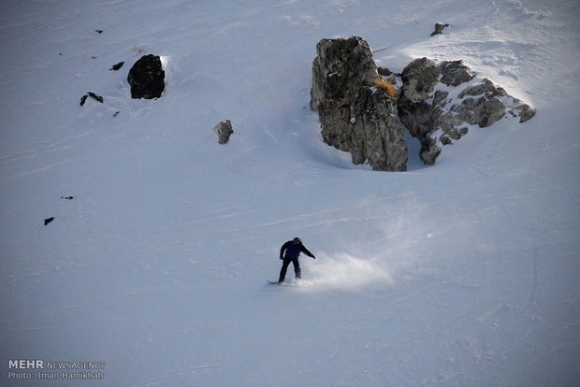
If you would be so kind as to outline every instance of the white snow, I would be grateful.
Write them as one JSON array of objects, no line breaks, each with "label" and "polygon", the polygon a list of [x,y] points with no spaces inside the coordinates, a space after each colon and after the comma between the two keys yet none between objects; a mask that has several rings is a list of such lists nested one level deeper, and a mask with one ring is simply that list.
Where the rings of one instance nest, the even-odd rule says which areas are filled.
[{"label": "white snow", "polygon": [[[580,2],[563,0],[373,1],[330,0],[250,1],[7,1],[0,2],[0,88],[0,290],[0,349],[4,366],[1,385],[11,386],[371,386],[576,386],[580,378],[580,138],[577,93],[580,88]],[[382,173],[351,165],[349,156],[322,143],[316,114],[308,108],[312,62],[319,39],[353,35],[364,37],[374,50],[377,64],[399,72],[414,58],[426,56],[438,60],[464,60],[472,69],[538,109],[537,116],[524,124],[506,119],[486,129],[474,128],[455,145],[445,147],[435,166],[425,168],[417,158],[418,146],[409,137],[409,172]],[[135,61],[147,52],[163,56],[167,89],[158,101],[132,100],[125,76]],[[106,362],[100,381],[39,381],[37,372],[62,372],[54,369],[15,369],[10,361],[21,359],[70,362]],[[304,284],[277,288],[265,282],[278,278],[280,245],[298,235],[318,259],[301,258]],[[227,145],[219,145],[212,129],[222,119],[231,119],[235,131]],[[89,91],[104,96],[104,105],[89,98],[82,108],[78,102]],[[436,21],[452,24],[441,35],[430,37]],[[14,377],[28,371],[36,378],[28,381]],[[108,69],[122,60],[126,64],[117,72]]]}]

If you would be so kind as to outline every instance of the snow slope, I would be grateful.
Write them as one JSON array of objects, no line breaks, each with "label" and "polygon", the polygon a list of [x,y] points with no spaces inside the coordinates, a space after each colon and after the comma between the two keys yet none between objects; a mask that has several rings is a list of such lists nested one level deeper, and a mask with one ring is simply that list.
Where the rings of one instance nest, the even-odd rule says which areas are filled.
[{"label": "snow slope", "polygon": [[[371,0],[277,1],[6,1],[0,4],[1,47],[0,72],[0,289],[0,349],[3,365],[2,386],[99,385],[128,386],[575,386],[580,378],[580,230],[579,169],[580,139],[575,98],[580,85],[579,3],[575,1],[375,1]],[[316,115],[308,108],[311,65],[319,39],[360,35],[369,41],[379,64],[398,72],[415,57],[465,61],[482,77],[488,77],[539,110],[537,116],[523,125],[508,119],[486,129],[474,128],[455,145],[446,147],[434,167],[421,166],[412,142],[408,173],[381,173],[350,165],[349,156],[322,144]],[[167,91],[156,101],[132,100],[126,78],[130,66],[144,53],[163,55]],[[63,373],[61,369],[15,369],[9,361],[21,359],[70,362],[106,362],[100,381],[38,381],[38,371]],[[318,259],[302,258],[304,283],[293,287],[269,287],[265,280],[278,278],[280,244],[298,235]],[[227,145],[219,145],[211,128],[227,117],[236,131]],[[90,99],[81,107],[79,98],[90,90],[104,97],[104,105]],[[428,37],[438,21],[452,24],[441,36]],[[16,380],[10,373],[32,372],[33,380]],[[122,60],[126,64],[117,72],[108,69]]]}]

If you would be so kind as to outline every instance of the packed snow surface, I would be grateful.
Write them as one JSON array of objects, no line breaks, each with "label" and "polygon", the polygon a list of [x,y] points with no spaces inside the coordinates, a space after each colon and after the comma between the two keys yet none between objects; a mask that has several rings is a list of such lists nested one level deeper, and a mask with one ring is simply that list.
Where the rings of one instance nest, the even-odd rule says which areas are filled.
[{"label": "packed snow surface", "polygon": [[[507,0],[407,1],[364,0],[28,1],[7,0],[0,3],[0,193],[0,345],[3,386],[515,386],[577,386],[580,376],[580,136],[577,96],[580,85],[580,1]],[[371,44],[377,64],[399,73],[412,59],[462,60],[477,72],[538,109],[535,118],[523,124],[509,118],[483,130],[474,126],[458,143],[445,147],[435,166],[425,168],[417,157],[418,147],[409,136],[409,172],[385,173],[351,165],[350,156],[323,144],[316,114],[308,108],[312,62],[319,39],[360,35]],[[132,100],[125,76],[134,62],[148,52],[162,56],[167,88],[159,100]],[[280,245],[298,235],[317,259],[301,256],[303,283],[294,283],[290,266],[287,288],[267,284],[278,277]],[[231,119],[235,131],[227,145],[220,145],[212,128],[223,119]],[[63,376],[88,371],[98,380],[63,381]],[[430,37],[436,22],[450,23],[442,35]],[[82,107],[79,99],[89,91],[104,98],[103,104],[89,97]],[[29,368],[17,360],[41,360]],[[126,64],[117,71],[108,69],[122,61]],[[101,368],[77,368],[102,362]],[[55,361],[66,368],[49,368]]]}]

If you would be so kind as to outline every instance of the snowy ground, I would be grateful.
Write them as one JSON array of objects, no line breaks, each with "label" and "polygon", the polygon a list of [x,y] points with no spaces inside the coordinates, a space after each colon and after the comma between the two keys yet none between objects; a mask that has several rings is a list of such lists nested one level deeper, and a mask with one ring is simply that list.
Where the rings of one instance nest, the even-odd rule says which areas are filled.
[{"label": "snowy ground", "polygon": [[[4,1],[0,5],[1,58],[0,63],[0,290],[0,350],[4,366],[1,385],[12,386],[488,386],[576,386],[580,378],[580,137],[576,96],[580,86],[580,3],[576,1],[491,0],[447,1],[297,0],[281,1]],[[360,35],[370,43],[379,64],[398,72],[415,57],[464,61],[477,72],[538,109],[538,115],[524,125],[508,119],[486,129],[475,128],[455,145],[446,147],[434,167],[423,167],[412,142],[408,173],[380,173],[352,166],[347,156],[322,143],[316,116],[308,107],[312,62],[319,39]],[[144,53],[163,55],[167,90],[158,101],[131,100],[126,76],[130,66]],[[13,361],[19,359],[70,362],[105,362],[100,381],[38,381],[39,371],[62,375],[63,369],[15,369]],[[278,278],[280,244],[298,235],[318,259],[302,258],[304,284],[292,287],[269,287],[265,281]],[[235,128],[229,144],[221,146],[211,128],[227,117]],[[104,97],[104,105],[90,99],[82,108],[78,101],[88,90]],[[429,37],[436,21],[452,24],[441,36]],[[20,380],[10,373],[30,373],[35,380]],[[108,69],[122,60],[126,65],[117,72]]]}]

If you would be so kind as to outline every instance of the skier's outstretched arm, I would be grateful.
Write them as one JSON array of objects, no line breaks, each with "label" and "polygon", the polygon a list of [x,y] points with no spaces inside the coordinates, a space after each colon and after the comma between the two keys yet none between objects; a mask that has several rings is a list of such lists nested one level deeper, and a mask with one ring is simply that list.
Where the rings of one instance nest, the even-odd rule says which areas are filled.
[{"label": "skier's outstretched arm", "polygon": [[314,255],[303,245],[301,245],[301,251],[307,255],[308,256],[314,259],[316,259]]}]

